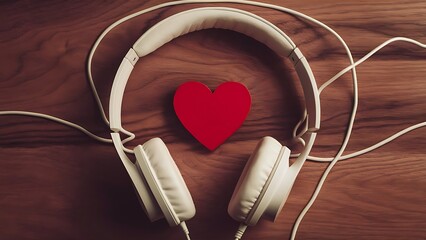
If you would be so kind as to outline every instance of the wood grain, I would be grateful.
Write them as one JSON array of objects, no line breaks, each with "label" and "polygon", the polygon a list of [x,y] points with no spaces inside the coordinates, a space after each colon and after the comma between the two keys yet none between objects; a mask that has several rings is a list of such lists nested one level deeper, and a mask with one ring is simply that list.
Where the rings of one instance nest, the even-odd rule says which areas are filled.
[{"label": "wood grain", "polygon": [[[174,40],[149,56],[140,60],[126,89],[123,111],[124,126],[138,135],[130,145],[136,145],[158,135],[166,142],[191,192],[197,208],[197,216],[188,223],[193,239],[231,239],[238,225],[227,215],[226,208],[240,173],[256,143],[262,136],[270,135],[295,149],[290,132],[300,115],[303,101],[296,75],[289,62],[280,58],[262,44],[240,34],[222,30],[207,30],[189,34]],[[0,239],[184,239],[178,228],[169,228],[165,221],[150,223],[139,206],[129,178],[112,146],[95,142],[72,129],[43,120],[14,116],[0,118]],[[99,33],[114,20],[163,1],[66,1],[51,0],[47,1],[0,1],[0,110],[23,110],[41,112],[63,118],[81,125],[102,136],[108,136],[109,129],[102,122],[90,90],[85,73],[85,63],[90,48]],[[328,179],[318,199],[301,225],[296,239],[426,239],[426,233],[426,144],[426,129],[419,129],[365,156],[338,163]],[[360,106],[348,152],[364,148],[412,124],[426,121],[426,51],[404,43],[395,43],[359,67]],[[369,1],[365,0],[285,2],[269,0],[264,2],[284,5],[324,21],[344,37],[357,59],[391,36],[407,36],[426,43],[426,1]],[[231,80],[241,82],[249,88],[253,100],[251,112],[242,127],[224,144],[212,153],[206,150],[184,130],[173,112],[172,97],[177,86],[189,80],[201,81],[213,89],[223,82]],[[279,12],[255,7],[221,4],[251,11],[278,25],[296,42],[309,60],[319,85],[349,64],[344,51],[336,39],[323,29]],[[200,5],[166,8],[140,17],[122,25],[112,32],[101,45],[94,59],[94,77],[101,94],[102,102],[107,105],[114,74],[125,52],[141,34],[158,21],[177,12]],[[322,127],[311,155],[329,157],[336,153],[343,137],[352,101],[351,77],[347,74],[322,94]],[[300,174],[288,201],[276,223],[263,221],[246,232],[243,239],[287,239],[297,215],[308,200],[326,164],[308,162]]]}]

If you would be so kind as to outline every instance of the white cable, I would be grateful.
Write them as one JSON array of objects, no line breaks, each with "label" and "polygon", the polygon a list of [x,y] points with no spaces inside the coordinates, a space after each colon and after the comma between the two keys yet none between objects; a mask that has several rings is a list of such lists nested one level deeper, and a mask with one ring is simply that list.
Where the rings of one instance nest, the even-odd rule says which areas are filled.
[{"label": "white cable", "polygon": [[[305,133],[307,132],[308,128],[306,123],[305,122],[307,119],[307,111],[306,108],[303,112],[302,118],[300,119],[293,129],[292,135],[294,140],[301,143],[304,148],[306,144],[303,138],[302,138]],[[301,130],[299,131],[299,128],[304,125],[302,124],[305,123],[305,127]],[[297,133],[299,132],[299,134]]]},{"label": "white cable", "polygon": [[0,115],[18,115],[34,117],[42,118],[50,120],[70,127],[78,130],[82,132],[88,136],[98,141],[106,143],[112,143],[112,140],[106,138],[100,137],[92,133],[86,129],[78,125],[68,121],[52,116],[40,113],[24,111],[0,111]]},{"label": "white cable", "polygon": [[127,153],[134,154],[134,151],[123,146],[124,147],[122,147],[125,152]]},{"label": "white cable", "polygon": [[129,136],[129,137],[123,140],[122,143],[123,144],[124,144],[134,139],[135,138],[135,134],[132,133],[122,128],[121,127],[120,131]]},{"label": "white cable", "polygon": [[307,113],[306,108],[303,112],[303,114],[301,118],[298,122],[293,129],[293,130],[292,134],[293,138],[297,138],[295,137],[299,134],[296,133],[300,132],[298,130],[299,128],[306,119],[307,115]]},{"label": "white cable", "polygon": [[[355,152],[351,153],[352,154],[342,155],[339,159],[339,161],[347,160],[367,153],[372,151],[389,143],[393,141],[397,138],[411,131],[424,127],[426,127],[426,122],[421,122],[421,123],[413,125],[402,130],[383,140],[371,146]],[[308,160],[312,161],[321,162],[330,162],[334,159],[332,158],[326,158],[322,157],[308,156]],[[292,154],[291,157],[294,158],[299,156],[299,154]]]},{"label": "white cable", "polygon": [[[365,61],[370,57],[383,48],[393,42],[400,41],[408,42],[416,45],[423,48],[426,48],[426,44],[421,43],[413,39],[408,38],[404,37],[396,37],[389,39],[378,46],[372,50],[367,54],[353,64],[350,65],[342,70],[330,79],[320,86],[319,93],[321,94],[324,89],[344,74]],[[396,138],[388,137],[393,139],[389,141],[386,139],[374,145],[349,155],[342,156],[339,160],[344,160],[361,155],[384,145],[388,143]],[[305,145],[302,138],[303,134],[296,134],[299,128],[306,119],[306,108],[303,116],[296,125],[293,130],[293,138],[298,141],[304,146]],[[308,156],[308,160],[314,161],[329,162],[334,158],[321,158],[312,156]],[[408,132],[418,128],[423,126],[419,126],[412,129],[413,126],[406,128],[412,130],[405,131]],[[300,154],[292,154],[291,157],[296,157]],[[399,131],[396,135],[401,136]],[[404,133],[404,130],[400,131]]]},{"label": "white cable", "polygon": [[[423,48],[426,48],[426,44],[421,43],[413,39],[408,38],[404,37],[396,37],[389,39],[378,46],[372,50],[367,54],[363,57],[354,63],[348,66],[342,70],[330,79],[324,83],[319,87],[319,94],[321,94],[324,89],[344,74],[365,61],[377,52],[383,48],[391,43],[398,41],[402,41],[411,43]],[[304,135],[302,134],[298,134],[300,135],[295,134],[299,131],[299,128],[306,119],[306,108],[303,116],[296,125],[293,130],[293,137],[296,141],[301,142],[303,146],[305,146],[304,142],[300,140],[304,140],[300,137]],[[307,159],[311,160],[313,159],[309,158]]]},{"label": "white cable", "polygon": [[235,234],[235,240],[240,240],[242,237],[248,226],[246,224],[242,223],[241,223],[238,228],[237,232]]},{"label": "white cable", "polygon": [[187,240],[191,240],[190,235],[189,229],[188,228],[185,222],[186,221],[182,221],[179,225],[184,233],[187,239]]},{"label": "white cable", "polygon": [[321,86],[319,89],[320,94],[326,87],[344,74],[352,69],[362,63],[381,49],[393,42],[400,41],[408,42],[416,45],[423,48],[426,48],[426,44],[421,43],[413,39],[408,38],[404,37],[396,37],[389,39],[378,46],[371,51],[362,58],[357,61],[353,64],[349,65],[349,66],[342,70],[333,77],[323,84]]},{"label": "white cable", "polygon": [[[340,77],[347,72],[365,61],[370,57],[383,48],[393,42],[399,41],[403,41],[411,43],[423,48],[426,48],[426,44],[424,44],[412,39],[403,37],[394,37],[384,42],[372,50],[367,54],[363,57],[354,63],[342,70],[330,79],[323,84],[321,86],[319,89],[320,95],[323,90]],[[424,127],[424,123],[420,123],[409,127],[395,134],[390,137],[385,139],[378,143],[369,147],[348,155],[341,156],[339,160],[346,160],[364,154],[380,147],[392,141],[398,137],[402,135],[418,128]],[[302,134],[296,135],[297,130],[306,119],[305,113],[301,120],[298,122],[293,130],[293,136],[296,140],[300,141]],[[332,161],[333,158],[324,158],[312,156],[308,156],[307,159],[311,161],[328,162]],[[292,154],[291,157],[296,157],[300,154]],[[302,141],[302,145],[304,145]]]},{"label": "white cable", "polygon": [[[354,103],[347,131],[342,145],[335,157],[331,161],[329,165],[322,175],[318,184],[313,194],[308,202],[296,220],[291,235],[291,239],[294,240],[299,226],[303,218],[315,201],[327,177],[331,170],[334,166],[340,159],[349,141],[352,130],[356,112],[358,105],[358,90],[357,81],[354,81]],[[395,41],[404,41],[412,43],[423,48],[426,48],[426,45],[412,39],[401,37],[397,37],[388,40],[377,47],[372,51],[355,63],[352,64],[337,74],[321,86],[320,89],[321,91],[343,74],[363,62],[371,56],[376,52],[388,44]],[[381,146],[410,131],[420,127],[424,126],[424,122],[405,129],[382,141],[368,148],[362,150],[352,154],[355,156],[360,155],[373,150]]]},{"label": "white cable", "polygon": [[[291,240],[295,239],[297,231],[301,222],[306,214],[309,210],[315,201],[329,173],[337,162],[345,150],[350,139],[357,110],[358,106],[358,89],[357,78],[353,79],[354,97],[353,107],[351,113],[346,132],[344,139],[337,153],[327,168],[324,172],[313,194],[308,202],[297,218],[292,230],[290,238]],[[351,60],[352,64],[353,64],[352,58]]]},{"label": "white cable", "polygon": [[[34,117],[50,120],[67,126],[73,128],[82,132],[93,139],[105,143],[112,143],[112,139],[104,138],[96,135],[92,133],[83,127],[74,123],[70,122],[66,120],[62,119],[49,115],[40,113],[24,111],[0,111],[0,116],[3,115],[16,115]],[[128,153],[134,153],[134,151],[127,148],[123,147],[123,150]]]}]

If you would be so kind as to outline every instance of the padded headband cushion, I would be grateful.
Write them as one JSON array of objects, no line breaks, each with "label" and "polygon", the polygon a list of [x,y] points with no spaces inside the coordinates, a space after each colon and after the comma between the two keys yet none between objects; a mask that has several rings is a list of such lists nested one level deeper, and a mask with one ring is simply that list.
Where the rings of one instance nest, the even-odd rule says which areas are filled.
[{"label": "padded headband cushion", "polygon": [[228,208],[228,212],[231,217],[237,221],[241,222],[245,222],[248,215],[256,202],[270,175],[275,163],[278,159],[282,146],[278,141],[271,137],[264,137],[258,144],[255,150],[249,159],[238,182],[231,199]]},{"label": "padded headband cushion", "polygon": [[288,36],[273,24],[262,18],[249,12],[237,9],[221,7],[210,7],[206,8],[199,8],[186,11],[176,14],[161,21],[144,33],[132,47],[140,58],[149,54],[168,42],[184,34],[199,30],[213,28],[218,28],[232,30],[247,35],[263,43],[280,55],[285,57],[289,56],[292,51],[296,46]]},{"label": "padded headband cushion", "polygon": [[[159,138],[153,138],[142,145],[141,147],[144,153],[144,159],[147,161],[151,174],[148,174],[153,177],[156,186],[162,196],[162,200],[167,206],[167,207],[177,219],[176,223],[178,224],[182,221],[190,220],[195,214],[195,207],[191,196],[181,175],[164,142]],[[137,158],[138,163],[142,166],[141,159]],[[159,202],[160,206],[163,203]]]}]

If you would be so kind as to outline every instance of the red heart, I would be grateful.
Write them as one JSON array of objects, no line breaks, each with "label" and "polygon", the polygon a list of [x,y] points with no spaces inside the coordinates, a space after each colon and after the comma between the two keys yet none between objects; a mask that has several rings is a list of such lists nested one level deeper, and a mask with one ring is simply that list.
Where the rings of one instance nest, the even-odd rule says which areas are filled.
[{"label": "red heart", "polygon": [[244,121],[250,109],[251,102],[251,98],[247,88],[243,84],[235,82],[226,82],[222,84],[212,93],[210,89],[204,84],[197,82],[187,82],[178,87],[174,96],[174,108],[178,117],[186,129],[201,143],[210,150],[214,150],[235,132],[241,125]]}]

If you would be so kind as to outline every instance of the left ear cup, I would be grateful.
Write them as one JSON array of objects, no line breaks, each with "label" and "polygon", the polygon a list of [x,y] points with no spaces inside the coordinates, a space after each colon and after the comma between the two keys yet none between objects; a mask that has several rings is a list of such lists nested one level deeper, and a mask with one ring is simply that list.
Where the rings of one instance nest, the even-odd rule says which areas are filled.
[{"label": "left ear cup", "polygon": [[111,133],[112,139],[117,152],[131,179],[139,200],[144,211],[147,215],[150,221],[155,221],[164,217],[162,212],[148,185],[148,184],[141,171],[138,165],[133,164],[131,160],[127,156],[123,149],[122,143],[118,133]]},{"label": "left ear cup", "polygon": [[278,209],[276,209],[277,198],[279,187],[284,179],[284,176],[289,167],[289,160],[290,150],[286,147],[282,146],[278,141],[271,137],[264,137],[258,144],[255,150],[249,159],[238,182],[231,199],[228,208],[228,212],[231,217],[237,221],[251,226],[255,225],[263,214],[271,215],[272,212],[279,211],[283,205],[279,204]]},{"label": "left ear cup", "polygon": [[195,207],[192,198],[179,170],[171,156],[164,142],[159,138],[154,138],[141,145],[137,146],[134,150],[137,159],[136,163],[142,172],[169,225],[174,226],[179,224],[183,221],[191,219],[195,214]]}]

